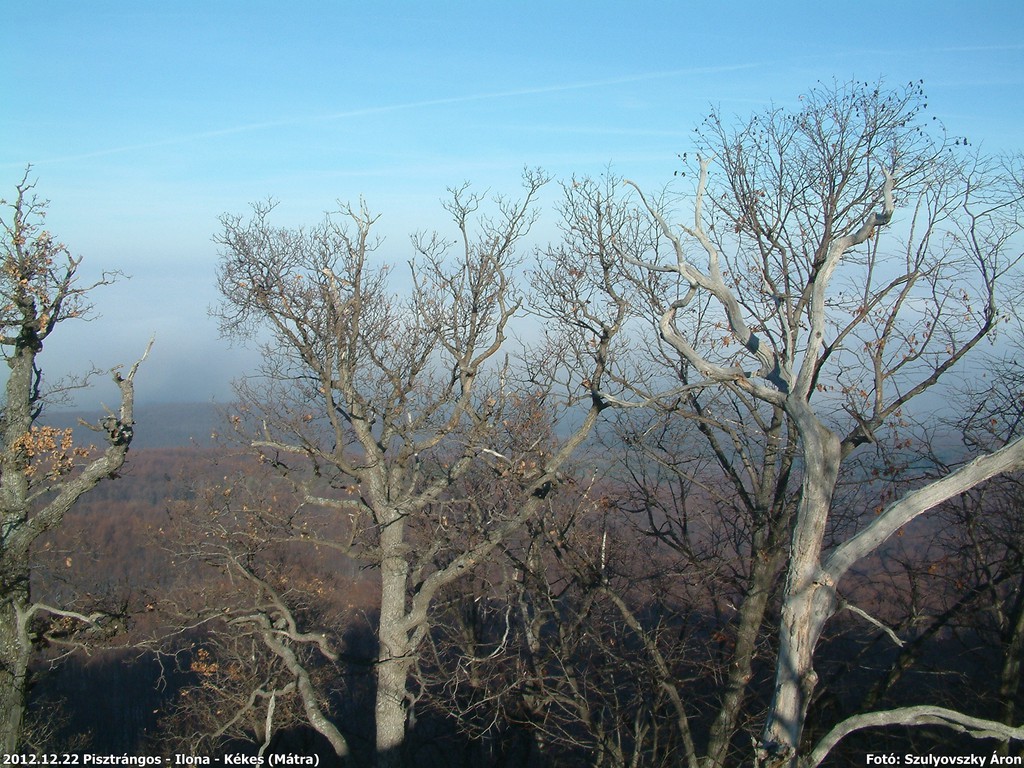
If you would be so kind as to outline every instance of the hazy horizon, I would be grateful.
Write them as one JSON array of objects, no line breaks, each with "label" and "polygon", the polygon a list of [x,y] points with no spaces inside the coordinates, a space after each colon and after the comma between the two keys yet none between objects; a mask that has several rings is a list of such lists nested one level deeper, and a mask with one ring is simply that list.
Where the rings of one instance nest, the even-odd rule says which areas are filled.
[{"label": "hazy horizon", "polygon": [[[83,260],[83,282],[94,280],[105,270],[121,270],[132,278],[95,291],[96,320],[64,325],[48,342],[40,360],[51,377],[133,363],[153,336],[157,342],[137,379],[140,403],[230,399],[230,379],[251,370],[258,354],[223,341],[207,311],[215,302],[218,216],[246,211],[250,202],[272,197],[281,201],[273,220],[284,227],[312,223],[341,202],[366,199],[386,239],[379,256],[401,267],[412,253],[407,235],[431,227],[453,232],[439,204],[446,188],[470,181],[477,189],[515,196],[522,167],[540,166],[558,178],[614,171],[653,189],[690,190],[693,180],[673,178],[681,154],[691,150],[689,136],[712,106],[741,117],[772,104],[791,107],[816,81],[924,81],[931,114],[990,153],[1024,148],[1019,116],[1024,110],[1024,4],[1006,2],[962,3],[932,2],[837,4],[696,3],[478,4],[467,3],[370,5],[254,2],[131,4],[118,0],[85,4],[67,1],[9,6],[0,36],[7,72],[0,132],[0,196],[9,197],[30,162],[39,195],[52,201],[47,226]],[[556,237],[552,188],[542,196],[543,215],[529,242],[542,244]],[[101,385],[82,404],[109,398]]]}]

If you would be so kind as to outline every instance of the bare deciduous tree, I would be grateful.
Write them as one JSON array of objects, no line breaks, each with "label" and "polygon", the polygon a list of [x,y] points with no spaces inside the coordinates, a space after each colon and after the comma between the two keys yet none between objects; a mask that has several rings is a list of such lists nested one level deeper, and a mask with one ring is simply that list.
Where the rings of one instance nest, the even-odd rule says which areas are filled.
[{"label": "bare deciduous tree", "polygon": [[[337,636],[322,628],[336,628],[340,623],[330,593],[341,591],[341,584],[317,574],[317,563],[288,556],[303,533],[293,525],[294,502],[288,488],[266,476],[266,467],[251,467],[214,484],[206,483],[196,487],[196,498],[175,504],[163,542],[179,565],[189,568],[193,578],[186,589],[154,597],[150,607],[165,623],[145,645],[161,657],[172,656],[175,666],[197,681],[180,692],[174,709],[161,725],[167,740],[184,753],[208,754],[232,739],[253,740],[262,756],[275,734],[305,722],[325,739],[340,758],[350,757],[348,740],[329,717],[318,677],[336,675]],[[329,532],[321,530],[317,538],[324,539]]]},{"label": "bare deciduous tree", "polygon": [[[670,258],[623,256],[633,266],[674,279],[678,290],[653,300],[660,338],[683,377],[668,397],[718,387],[779,413],[798,439],[799,501],[791,520],[773,701],[757,747],[757,759],[764,765],[786,765],[798,760],[804,725],[817,681],[813,654],[826,622],[841,608],[836,588],[848,570],[914,517],[1000,472],[1021,466],[1024,446],[1016,441],[882,507],[877,517],[828,551],[825,536],[835,519],[835,494],[842,466],[858,448],[879,441],[882,426],[898,418],[914,398],[933,387],[995,329],[1001,318],[999,291],[1020,258],[1011,248],[1019,229],[1020,189],[1004,166],[931,129],[923,120],[924,99],[918,83],[896,90],[859,83],[809,90],[796,111],[772,109],[734,127],[712,113],[699,131],[692,223],[673,226],[666,211],[635,189],[670,247]],[[714,344],[693,329],[690,309],[721,330]]]},{"label": "bare deciduous tree", "polygon": [[45,342],[62,322],[87,316],[91,308],[87,297],[92,289],[109,283],[115,276],[106,275],[91,286],[78,283],[79,261],[42,226],[47,203],[36,198],[26,171],[11,202],[3,201],[3,246],[0,282],[0,343],[8,370],[0,423],[0,697],[0,751],[11,754],[18,750],[25,705],[27,674],[33,639],[32,622],[51,614],[93,627],[102,619],[33,602],[30,592],[31,546],[41,535],[59,525],[74,502],[103,479],[114,477],[123,464],[133,435],[134,378],[141,359],[124,375],[117,371],[112,374],[120,392],[120,408],[91,427],[107,442],[102,452],[73,443],[71,431],[41,425],[38,421],[47,397],[39,357]]},{"label": "bare deciduous tree", "polygon": [[[501,542],[530,518],[559,479],[559,470],[589,432],[605,403],[597,394],[604,380],[611,344],[620,327],[626,307],[614,300],[581,353],[587,359],[584,412],[571,435],[562,439],[530,425],[546,423],[564,347],[551,346],[544,364],[522,374],[509,362],[506,338],[523,302],[514,280],[521,259],[514,250],[534,221],[533,201],[546,179],[536,172],[526,174],[522,201],[498,200],[493,215],[482,215],[484,200],[464,187],[453,191],[446,208],[460,233],[454,244],[435,234],[415,236],[409,295],[405,298],[390,291],[390,267],[375,263],[374,217],[364,209],[349,209],[309,230],[278,229],[269,224],[270,206],[256,206],[252,219],[224,217],[219,282],[224,301],[218,312],[225,333],[266,338],[263,370],[237,388],[243,412],[237,423],[254,448],[294,483],[304,504],[334,510],[347,527],[347,541],[332,543],[379,567],[380,591],[375,717],[377,762],[382,765],[399,764],[409,708],[417,697],[409,681],[431,622],[431,605],[441,589],[483,563]],[[499,478],[510,503],[461,497],[460,480],[470,471],[486,471]]]}]

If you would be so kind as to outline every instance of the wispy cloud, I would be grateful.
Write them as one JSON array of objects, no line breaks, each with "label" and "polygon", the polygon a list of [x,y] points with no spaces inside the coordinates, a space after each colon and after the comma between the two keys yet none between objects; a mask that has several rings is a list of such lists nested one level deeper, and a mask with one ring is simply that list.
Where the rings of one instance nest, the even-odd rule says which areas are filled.
[{"label": "wispy cloud", "polygon": [[1019,51],[1024,50],[1024,44],[1018,44],[1016,45],[986,45],[964,46],[955,46],[939,47],[932,49],[937,52],[945,53],[982,52],[1007,51]]},{"label": "wispy cloud", "polygon": [[[123,145],[35,161],[34,166],[96,158],[142,150],[192,143],[215,138],[291,126],[310,125],[418,109],[564,92],[594,89],[626,84],[689,76],[726,73],[758,68],[761,64],[741,64],[690,68],[642,73],[611,78],[518,88],[365,107],[326,114],[301,116],[275,120],[250,123],[179,135],[158,140]],[[25,163],[9,163],[0,167],[20,167]]]}]

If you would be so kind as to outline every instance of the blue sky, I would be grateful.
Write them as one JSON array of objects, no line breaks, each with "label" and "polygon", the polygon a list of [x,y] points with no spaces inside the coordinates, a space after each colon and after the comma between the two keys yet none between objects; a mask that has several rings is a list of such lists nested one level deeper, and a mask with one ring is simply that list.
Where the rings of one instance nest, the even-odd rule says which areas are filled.
[{"label": "blue sky", "polygon": [[790,105],[817,80],[924,80],[931,113],[992,153],[1024,149],[1024,2],[805,2],[406,2],[115,2],[55,2],[5,3],[0,40],[0,186],[7,197],[29,162],[41,194],[52,201],[48,226],[84,258],[85,277],[120,268],[133,278],[94,295],[100,319],[67,328],[47,346],[43,363],[52,372],[132,361],[154,334],[157,344],[138,380],[140,401],[229,399],[228,382],[252,357],[220,340],[206,310],[214,300],[217,216],[244,212],[251,201],[275,197],[281,224],[313,222],[341,201],[365,197],[387,238],[383,255],[400,263],[409,257],[408,233],[446,225],[438,203],[447,187],[465,182],[513,195],[523,166],[540,166],[559,177],[615,171],[656,189],[671,181],[677,154],[689,151],[689,134],[713,105],[742,117],[770,103]]}]

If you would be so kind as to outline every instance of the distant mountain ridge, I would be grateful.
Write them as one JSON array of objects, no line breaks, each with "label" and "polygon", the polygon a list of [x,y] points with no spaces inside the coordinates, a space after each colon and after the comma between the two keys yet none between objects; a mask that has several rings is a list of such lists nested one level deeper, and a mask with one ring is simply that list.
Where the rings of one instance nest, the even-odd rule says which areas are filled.
[{"label": "distant mountain ridge", "polygon": [[[136,449],[163,448],[212,445],[214,433],[223,433],[225,420],[223,415],[228,406],[220,403],[202,402],[198,403],[160,403],[135,406],[135,435],[131,446]],[[76,443],[100,443],[101,436],[82,426],[80,420],[94,424],[105,416],[101,408],[94,410],[73,410],[45,412],[40,420],[43,424],[60,428],[72,427],[75,431]]]}]

